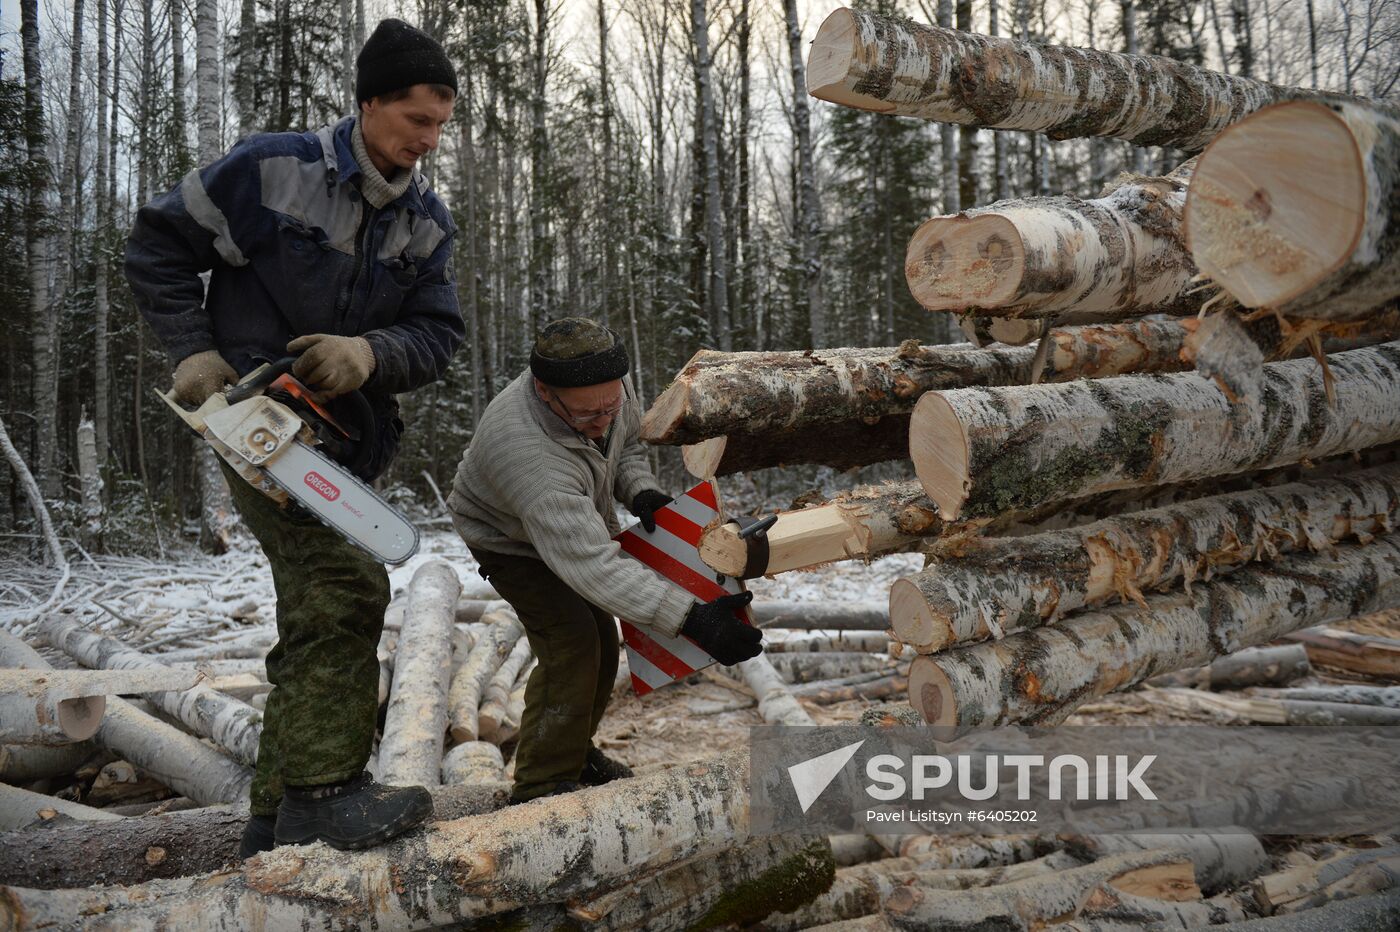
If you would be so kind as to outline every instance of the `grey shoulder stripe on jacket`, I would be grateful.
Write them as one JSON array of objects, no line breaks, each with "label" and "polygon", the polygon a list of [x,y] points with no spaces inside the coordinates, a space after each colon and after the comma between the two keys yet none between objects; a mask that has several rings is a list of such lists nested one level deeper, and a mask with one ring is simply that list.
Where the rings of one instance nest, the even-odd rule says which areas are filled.
[{"label": "grey shoulder stripe on jacket", "polygon": [[222,260],[230,266],[238,267],[246,265],[248,261],[233,239],[227,218],[210,198],[202,183],[197,169],[189,172],[182,181],[180,187],[181,195],[188,213],[199,225],[214,236],[213,246]]}]

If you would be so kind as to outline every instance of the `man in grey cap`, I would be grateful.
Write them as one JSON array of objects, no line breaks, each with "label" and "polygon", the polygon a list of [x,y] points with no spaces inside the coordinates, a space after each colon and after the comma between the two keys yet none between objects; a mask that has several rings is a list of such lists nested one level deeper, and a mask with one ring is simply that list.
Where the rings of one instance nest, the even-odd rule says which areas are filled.
[{"label": "man in grey cap", "polygon": [[[315,132],[253,135],[140,210],[127,244],[126,271],[138,307],[175,362],[174,392],[193,407],[265,362],[296,354],[295,374],[320,394],[337,420],[359,426],[360,440],[341,452],[342,461],[367,482],[384,472],[396,451],[403,426],[395,397],[441,378],[465,335],[452,272],[453,221],[415,166],[436,145],[457,93],[454,69],[439,43],[401,20],[386,20],[377,27],[357,59],[358,114]],[[432,799],[423,787],[381,787],[365,771],[376,727],[378,676],[377,646],[390,591],[385,567],[298,507],[281,507],[226,469],[235,505],[268,558],[277,594],[278,643],[267,657],[268,696],[242,857],[282,844],[321,841],[338,848],[358,849],[381,843],[427,819]]]},{"label": "man in grey cap", "polygon": [[456,527],[497,592],[515,608],[539,663],[529,679],[516,759],[512,801],[520,802],[632,775],[630,770],[591,744],[610,695],[618,663],[617,616],[664,634],[688,636],[723,664],[734,664],[761,653],[761,633],[735,615],[750,599],[748,592],[703,603],[623,554],[612,539],[619,531],[614,502],[623,502],[648,530],[655,530],[654,513],[672,500],[660,490],[639,439],[640,417],[629,378],[627,350],[615,332],[584,318],[566,318],[549,323],[537,337],[529,367],[490,403],[459,466],[448,502]]}]

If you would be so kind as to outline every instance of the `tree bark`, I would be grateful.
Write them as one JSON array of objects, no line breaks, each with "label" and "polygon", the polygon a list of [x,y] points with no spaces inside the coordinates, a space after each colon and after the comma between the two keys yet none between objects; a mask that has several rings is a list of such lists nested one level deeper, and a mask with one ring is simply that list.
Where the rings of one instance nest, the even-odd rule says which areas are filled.
[{"label": "tree bark", "polygon": [[1296,687],[1260,691],[1255,694],[1272,698],[1378,706],[1393,709],[1400,709],[1400,686],[1385,687],[1347,684],[1334,686]]},{"label": "tree bark", "polygon": [[933,724],[949,726],[956,735],[1009,723],[1059,723],[1082,703],[1164,672],[1204,664],[1216,657],[1314,625],[1337,621],[1370,611],[1400,606],[1400,541],[1390,534],[1369,544],[1340,546],[1334,554],[1284,556],[1271,565],[1243,568],[1228,577],[1194,587],[1192,592],[1149,597],[1146,607],[1120,606],[1063,620],[1057,626],[1016,633],[1000,640],[915,658],[910,673],[910,702]]},{"label": "tree bark", "polygon": [[1052,386],[966,389],[928,393],[920,398],[910,422],[910,446],[917,476],[945,520],[984,520],[1010,510],[1028,510],[1046,502],[1071,499],[1114,489],[1155,485],[1261,469],[1365,448],[1400,440],[1400,422],[1390,415],[1400,407],[1400,345],[1394,343],[1328,356],[1338,403],[1328,405],[1324,373],[1311,359],[1266,364],[1265,387],[1259,404],[1237,409],[1215,384],[1193,374],[1164,375],[1154,379],[1116,379]]},{"label": "tree bark", "polygon": [[1311,664],[1331,667],[1372,676],[1400,678],[1400,640],[1373,637],[1332,629],[1314,631],[1296,631],[1288,635],[1288,640],[1305,645]]},{"label": "tree bark", "polygon": [[1187,855],[1192,863],[1196,884],[1207,894],[1235,887],[1257,877],[1269,867],[1270,861],[1259,840],[1252,834],[1241,832],[1229,834],[1185,833],[1181,834],[1129,834],[1065,835],[1059,836],[1069,853],[1085,861],[1096,861],[1108,856],[1155,850],[1171,850]]},{"label": "tree bark", "polygon": [[1400,199],[1400,112],[1359,103],[1324,103],[1299,101],[1268,108],[1222,134],[1201,157],[1185,209],[1186,237],[1198,268],[1247,307],[1271,307],[1286,318],[1359,319],[1400,294],[1400,225],[1394,220]]},{"label": "tree bark", "polygon": [[[88,824],[95,821],[115,821],[122,820],[121,816],[75,802],[34,792],[17,787],[0,784],[0,831],[7,832],[60,815]],[[0,919],[5,916],[0,911]]]},{"label": "tree bark", "polygon": [[[606,890],[641,874],[732,848],[748,840],[748,755],[738,754],[673,768],[611,786],[594,788],[515,807],[509,820],[487,815],[436,823],[377,848],[361,852],[340,852],[323,845],[279,848],[244,863],[241,870],[132,886],[52,891],[0,887],[0,918],[26,917],[31,926],[83,923],[85,929],[125,929],[163,925],[191,930],[261,926],[273,928],[346,924],[406,930],[456,924],[532,904],[561,902]],[[657,811],[669,814],[664,822],[651,817]]]},{"label": "tree bark", "polygon": [[85,741],[93,736],[100,725],[105,709],[106,697],[101,695],[73,697],[43,690],[36,695],[0,694],[0,743],[33,746],[59,746]]},{"label": "tree bark", "polygon": [[433,560],[420,567],[410,581],[403,629],[398,640],[391,693],[387,707],[379,753],[380,781],[392,785],[438,786],[448,717],[448,693],[452,663],[451,634],[454,622],[454,610],[462,586],[454,568],[443,560]]},{"label": "tree bark", "polygon": [[763,627],[832,631],[859,630],[863,631],[884,629],[889,625],[886,604],[873,601],[846,603],[757,601],[750,606],[750,613],[756,625]]},{"label": "tree bark", "polygon": [[[251,766],[256,763],[263,716],[248,704],[218,692],[201,683],[183,691],[151,693],[146,697],[164,711],[179,720],[197,735],[210,738],[240,761]],[[120,641],[85,630],[74,619],[54,614],[40,620],[37,631],[50,645],[65,652],[87,667],[115,670],[169,669],[157,659],[130,648]]]},{"label": "tree bark", "polygon": [[1180,900],[1199,896],[1188,859],[1178,852],[1158,850],[1109,856],[1095,863],[986,888],[964,891],[946,891],[914,886],[898,886],[884,901],[885,913],[897,927],[928,931],[986,927],[1030,928],[1078,915],[1096,894],[1139,893],[1152,900]]},{"label": "tree bark", "polygon": [[753,690],[758,700],[758,710],[765,723],[772,725],[810,726],[816,723],[789,691],[787,683],[766,654],[760,654],[739,664],[738,668],[748,686]]},{"label": "tree bark", "polygon": [[1311,666],[1305,649],[1299,644],[1251,648],[1221,657],[1207,666],[1165,674],[1147,681],[1149,685],[1161,687],[1193,687],[1219,691],[1265,686],[1279,686],[1310,674]]},{"label": "tree bark", "polygon": [[[40,889],[64,889],[98,884],[127,885],[218,871],[238,862],[238,845],[248,817],[245,807],[213,806],[165,814],[126,818],[118,823],[49,825],[0,835],[0,884],[21,884]],[[434,820],[440,822],[499,810],[508,803],[509,785],[501,784],[433,788]]]},{"label": "tree bark", "polygon": [[19,785],[52,777],[66,777],[71,775],[93,756],[102,752],[93,741],[87,741],[57,747],[0,745],[0,782]]},{"label": "tree bark", "polygon": [[766,637],[764,646],[766,651],[780,653],[862,652],[875,653],[887,652],[890,642],[889,634],[882,630],[837,632],[832,634],[818,633],[804,630],[786,631],[769,629],[765,631]]},{"label": "tree bark", "polygon": [[[644,416],[642,436],[647,442],[671,445],[714,441],[697,461],[715,469],[714,475],[808,462],[844,469],[908,456],[908,414],[924,392],[964,386],[1030,383],[1035,347],[921,346],[911,340],[896,348],[853,349],[813,353],[697,353]],[[1051,330],[1052,345],[1041,381],[1056,382],[1126,373],[1171,372],[1186,368],[1179,355],[1190,328],[1173,320],[1146,320],[1126,324]]]},{"label": "tree bark", "polygon": [[1362,930],[1367,929],[1385,929],[1400,909],[1400,891],[1390,891],[1386,893],[1332,902],[1296,913],[1232,923],[1228,926],[1229,932],[1317,932],[1330,929]]},{"label": "tree bark", "polygon": [[95,428],[93,422],[85,417],[85,411],[77,430],[77,450],[78,472],[83,504],[83,517],[80,533],[85,549],[92,550],[100,548],[103,530],[103,487]]},{"label": "tree bark", "polygon": [[1377,706],[1257,697],[1243,697],[1205,692],[1200,690],[1170,688],[1154,694],[1173,704],[1178,704],[1194,711],[1202,711],[1232,724],[1320,726],[1381,726],[1400,725],[1400,710]]},{"label": "tree bark", "polygon": [[808,91],[818,98],[861,109],[971,126],[1041,132],[1055,139],[1106,136],[1125,139],[1139,146],[1168,146],[1189,151],[1199,150],[1229,124],[1270,103],[1314,93],[1216,73],[1174,59],[1034,44],[1013,39],[997,39],[841,8],[829,16],[818,31],[809,60]]},{"label": "tree bark", "polygon": [[1344,852],[1316,863],[1294,867],[1261,878],[1251,886],[1256,901],[1262,909],[1272,915],[1285,915],[1305,911],[1337,900],[1366,895],[1395,888],[1400,871],[1400,847],[1382,848]]},{"label": "tree bark", "polygon": [[865,672],[878,671],[895,673],[896,661],[886,655],[860,652],[803,653],[761,654],[783,677],[788,683],[804,683],[838,678]]},{"label": "tree bark", "polygon": [[96,220],[93,234],[94,252],[94,301],[93,414],[96,459],[99,473],[108,460],[110,434],[110,386],[108,333],[110,310],[107,275],[106,251],[102,245],[106,240],[111,222],[112,203],[108,193],[108,86],[110,65],[108,47],[108,0],[97,0],[97,83],[95,104],[97,129],[94,202],[96,206]]},{"label": "tree bark", "polygon": [[691,34],[695,57],[693,62],[696,87],[702,165],[698,168],[702,172],[704,195],[704,224],[709,264],[706,304],[712,338],[720,349],[727,351],[733,346],[730,328],[726,259],[719,171],[718,120],[712,85],[712,65],[709,47],[706,0],[691,0]]},{"label": "tree bark", "polygon": [[1294,550],[1330,551],[1337,542],[1350,539],[1367,542],[1384,533],[1400,519],[1400,467],[1386,466],[1341,478],[1325,479],[1212,497],[1103,520],[1065,530],[1014,538],[957,538],[933,548],[935,563],[920,573],[895,581],[890,594],[890,619],[896,637],[926,654],[966,642],[1051,623],[1084,607],[1106,603],[1114,598],[1144,604],[1143,590],[1164,591],[1184,580],[1187,586],[1254,561],[1265,561]]},{"label": "tree bark", "polygon": [[759,927],[764,932],[795,932],[828,923],[874,915],[880,911],[882,903],[899,887],[910,885],[929,890],[965,890],[990,887],[1054,873],[1080,866],[1080,862],[1067,854],[1057,852],[1040,859],[998,867],[965,869],[921,869],[907,864],[903,858],[870,863],[837,870],[831,888],[796,911],[768,917]]},{"label": "tree bark", "polygon": [[999,317],[1045,317],[1073,311],[1075,323],[1109,322],[1150,313],[1195,314],[1204,300],[1192,284],[1196,270],[1179,232],[1193,162],[1187,162],[1165,177],[1131,180],[1096,200],[1065,197],[1037,198],[1009,201],[928,220],[915,231],[906,253],[905,274],[912,296],[928,310],[990,312]]},{"label": "tree bark", "polygon": [[510,696],[521,671],[534,658],[528,638],[522,635],[515,643],[509,655],[495,672],[481,694],[482,700],[477,716],[478,730],[481,738],[487,741],[493,740],[505,718]]},{"label": "tree bark", "polygon": [[503,611],[495,617],[483,616],[483,621],[489,621],[489,627],[477,640],[466,660],[453,676],[449,696],[449,714],[453,740],[459,742],[478,740],[480,728],[479,714],[483,692],[493,676],[511,653],[517,641],[524,637],[523,629],[513,611]]}]

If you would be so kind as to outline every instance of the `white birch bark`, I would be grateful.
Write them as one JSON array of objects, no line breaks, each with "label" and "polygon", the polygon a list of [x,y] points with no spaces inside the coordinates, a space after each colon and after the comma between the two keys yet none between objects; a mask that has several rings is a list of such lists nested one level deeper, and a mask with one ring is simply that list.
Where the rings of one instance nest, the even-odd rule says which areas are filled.
[{"label": "white birch bark", "polygon": [[61,570],[67,570],[68,563],[53,527],[50,516],[40,489],[28,467],[11,441],[3,420],[0,420],[0,449],[31,507],[51,565]]},{"label": "white birch bark", "polygon": [[1122,138],[1141,146],[1169,146],[1190,151],[1199,150],[1229,124],[1269,103],[1314,93],[1216,73],[1172,59],[1036,44],[1010,39],[997,39],[841,8],[829,16],[818,31],[809,60],[808,89],[815,97],[852,107],[969,126],[1042,132],[1055,139],[1101,136]]},{"label": "white birch bark", "polygon": [[1222,134],[1202,156],[1185,209],[1187,242],[1199,269],[1247,307],[1272,307],[1286,318],[1359,319],[1400,294],[1400,225],[1394,220],[1400,205],[1400,112],[1359,103],[1290,102],[1266,109]]},{"label": "white birch bark", "polygon": [[219,71],[220,65],[218,34],[218,6],[215,0],[196,0],[195,10],[196,58],[196,109],[198,162],[202,166],[208,164],[219,156],[221,111]]},{"label": "white birch bark", "polygon": [[894,672],[894,660],[886,655],[854,651],[845,652],[811,653],[801,652],[760,655],[790,683],[805,683],[839,678],[872,671]]},{"label": "white birch bark", "polygon": [[482,739],[492,742],[504,720],[511,693],[522,669],[534,658],[528,638],[521,636],[515,643],[509,655],[495,672],[482,693],[482,701],[478,713],[478,730]]},{"label": "white birch bark", "polygon": [[885,913],[897,927],[925,930],[946,930],[996,926],[1002,922],[1009,922],[1008,928],[1032,928],[1079,914],[1097,891],[1111,895],[1116,885],[1139,890],[1145,883],[1164,884],[1163,894],[1179,900],[1190,891],[1196,893],[1189,860],[1178,852],[1161,850],[1113,855],[1091,864],[991,887],[964,891],[947,891],[914,886],[898,886],[883,902]]},{"label": "white birch bark", "polygon": [[380,782],[392,785],[438,786],[448,715],[447,701],[452,659],[451,636],[454,623],[454,610],[462,586],[455,570],[443,560],[432,560],[419,567],[409,584],[405,617],[396,652],[393,681],[379,750]]},{"label": "white birch bark", "polygon": [[1124,378],[1009,388],[975,388],[925,393],[910,420],[910,451],[919,480],[945,520],[981,519],[1114,489],[1157,485],[1266,468],[1343,453],[1400,440],[1400,421],[1392,416],[1400,406],[1400,344],[1391,343],[1328,356],[1337,402],[1329,406],[1323,370],[1311,359],[1266,364],[1260,402],[1249,406],[1234,406],[1214,383],[1194,374],[1169,374],[1149,380]]},{"label": "white birch bark", "polygon": [[798,151],[799,219],[797,226],[801,241],[802,271],[806,292],[810,341],[814,349],[828,345],[822,278],[821,238],[822,230],[821,206],[817,191],[815,161],[806,91],[806,71],[803,59],[801,33],[796,0],[784,0],[784,13],[793,90],[791,118]]},{"label": "white birch bark", "polygon": [[1390,533],[1368,544],[1339,546],[1334,554],[1300,554],[1284,556],[1271,565],[1243,568],[1229,576],[1193,587],[1191,592],[1149,597],[1146,606],[1118,606],[1069,618],[1054,626],[1016,633],[1002,639],[915,658],[910,671],[910,702],[930,723],[949,727],[955,735],[1011,723],[1052,724],[1063,720],[1081,704],[1164,672],[1205,664],[1216,657],[1306,628],[1400,605],[1400,540]]},{"label": "white birch bark", "polygon": [[745,681],[758,698],[758,710],[764,721],[771,725],[808,726],[816,724],[810,715],[790,693],[787,683],[766,655],[760,654],[755,657],[744,661],[737,665]]},{"label": "white birch bark", "polygon": [[101,751],[92,740],[56,747],[38,746],[0,745],[0,781],[16,786],[47,778],[70,776],[89,759]]},{"label": "white birch bark", "polygon": [[[646,873],[730,849],[749,840],[749,767],[744,753],[674,767],[615,786],[598,787],[513,807],[509,819],[492,814],[435,823],[367,852],[340,852],[323,845],[280,848],[245,862],[236,870],[131,886],[49,891],[0,887],[0,907],[38,927],[82,924],[85,930],[232,930],[337,925],[411,930],[457,924],[528,905],[561,902],[594,894]],[[665,821],[651,817],[665,811]]]},{"label": "white birch bark", "polygon": [[[110,310],[106,264],[100,251],[95,251],[94,272],[94,311],[93,404],[96,453],[99,470],[106,462],[109,449],[110,428],[108,331]],[[96,119],[97,129],[95,185],[96,222],[94,233],[94,242],[105,242],[112,209],[108,179],[108,86],[110,65],[108,47],[108,0],[95,0],[97,7],[97,58]]]},{"label": "white birch bark", "polygon": [[1270,689],[1257,690],[1255,694],[1271,698],[1381,706],[1386,708],[1400,709],[1400,686],[1372,686],[1351,684],[1332,686],[1293,687],[1282,689]]},{"label": "white birch bark", "polygon": [[[203,684],[181,691],[151,693],[145,698],[186,725],[196,735],[210,738],[240,761],[251,766],[256,763],[263,715],[247,703],[218,692]],[[86,630],[69,617],[53,614],[40,621],[37,631],[50,645],[67,653],[87,667],[115,670],[163,669],[164,665],[158,660],[128,647],[121,641]]]},{"label": "white birch bark", "polygon": [[754,602],[750,608],[751,616],[759,627],[770,627],[828,631],[863,630],[881,630],[888,626],[887,605],[875,601],[843,603],[765,601]]},{"label": "white birch bark", "polygon": [[1228,834],[1187,833],[1074,835],[1061,837],[1068,852],[1086,861],[1095,861],[1108,856],[1140,851],[1161,850],[1178,851],[1190,857],[1197,885],[1207,894],[1234,887],[1258,877],[1269,867],[1271,862],[1257,837],[1242,831]]},{"label": "white birch bark", "polygon": [[457,783],[495,783],[506,782],[505,765],[500,749],[497,745],[488,741],[469,741],[455,746],[444,755],[441,766],[441,782],[446,785]]},{"label": "white birch bark", "polygon": [[695,54],[693,65],[699,96],[698,101],[701,145],[703,158],[704,216],[708,256],[708,285],[706,291],[707,308],[712,338],[723,351],[732,347],[728,298],[727,253],[725,244],[719,169],[718,119],[714,96],[712,66],[708,35],[709,26],[706,0],[691,0],[691,36]]},{"label": "white birch bark", "polygon": [[100,544],[103,530],[103,483],[100,471],[98,449],[94,424],[83,413],[77,431],[77,446],[78,470],[83,506],[83,520],[80,532],[86,547],[90,549]]},{"label": "white birch bark", "polygon": [[498,614],[483,616],[483,621],[489,622],[489,626],[476,640],[470,653],[452,677],[448,701],[452,738],[458,742],[478,740],[480,727],[479,714],[483,692],[495,673],[510,654],[518,640],[524,636],[523,628],[513,611],[503,611]]},{"label": "white birch bark", "polygon": [[890,591],[890,621],[896,638],[927,654],[946,647],[1051,623],[1082,608],[1116,599],[1143,604],[1144,590],[1164,591],[1184,581],[1189,592],[1191,583],[1296,550],[1329,552],[1342,540],[1368,542],[1400,523],[1400,467],[1390,465],[1345,476],[1222,495],[1106,519],[1065,530],[1014,538],[960,538],[934,548],[934,562],[922,572],[896,581]]},{"label": "white birch bark", "polygon": [[105,709],[106,697],[101,695],[73,697],[46,691],[36,696],[23,694],[0,694],[0,743],[33,746],[59,746],[87,740],[95,734],[101,722]]},{"label": "white birch bark", "polygon": [[1397,887],[1396,877],[1400,870],[1400,848],[1392,846],[1365,850],[1347,850],[1312,864],[1299,865],[1261,878],[1251,885],[1256,903],[1272,915],[1286,915],[1305,911],[1335,900],[1365,895]]},{"label": "white birch bark", "polygon": [[1189,687],[1214,690],[1244,689],[1260,686],[1279,686],[1311,674],[1311,665],[1305,648],[1300,644],[1279,645],[1250,648],[1218,658],[1207,666],[1177,671],[1152,678],[1147,684],[1159,687]]},{"label": "white birch bark", "polygon": [[22,50],[25,86],[24,123],[27,159],[30,170],[26,183],[25,218],[26,254],[31,328],[33,408],[36,421],[35,446],[31,453],[39,487],[47,497],[57,497],[59,484],[54,462],[56,445],[58,328],[56,308],[51,306],[48,277],[53,245],[45,200],[50,176],[46,150],[47,144],[43,100],[43,83],[37,0],[20,0]]},{"label": "white birch bark", "polygon": [[1109,322],[1150,313],[1193,314],[1207,296],[1195,293],[1196,268],[1181,239],[1180,224],[1193,162],[1187,162],[1166,177],[1133,179],[1098,199],[1059,197],[1012,200],[928,220],[917,229],[908,243],[905,266],[906,281],[914,298],[928,310],[992,313],[999,317],[1046,317],[1072,310],[1076,322]]}]

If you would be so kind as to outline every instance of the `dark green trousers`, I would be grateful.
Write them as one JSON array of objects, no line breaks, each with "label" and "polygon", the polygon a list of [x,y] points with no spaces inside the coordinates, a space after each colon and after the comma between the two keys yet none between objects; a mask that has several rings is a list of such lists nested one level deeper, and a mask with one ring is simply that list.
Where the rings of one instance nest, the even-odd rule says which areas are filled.
[{"label": "dark green trousers", "polygon": [[615,618],[574,592],[540,560],[470,548],[482,571],[500,596],[512,605],[524,628],[538,662],[526,686],[526,699],[516,753],[512,798],[526,801],[550,792],[559,781],[578,781],[593,737],[602,718],[612,690],[618,664],[619,643]]},{"label": "dark green trousers", "polygon": [[266,703],[255,777],[250,790],[252,814],[275,815],[285,785],[306,786],[338,782],[359,775],[368,760],[377,723],[379,666],[376,651],[390,594],[386,567],[302,509],[279,506],[224,467],[236,509],[270,561],[276,595],[278,641],[266,659],[268,680],[273,686]]}]

